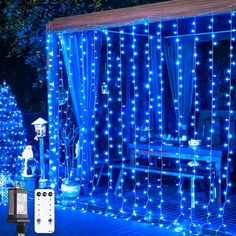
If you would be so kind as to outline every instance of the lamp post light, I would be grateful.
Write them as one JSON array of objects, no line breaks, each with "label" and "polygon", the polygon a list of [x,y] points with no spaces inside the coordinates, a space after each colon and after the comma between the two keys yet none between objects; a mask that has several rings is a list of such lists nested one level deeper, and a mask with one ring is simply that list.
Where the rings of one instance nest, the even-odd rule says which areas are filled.
[{"label": "lamp post light", "polygon": [[46,135],[46,125],[48,122],[42,118],[39,118],[33,122],[32,125],[34,125],[36,134],[35,140],[39,140],[39,144],[40,158],[40,178],[39,182],[41,185],[41,187],[47,187],[42,185],[48,184],[47,183],[47,181],[45,173],[44,153],[44,138]]}]

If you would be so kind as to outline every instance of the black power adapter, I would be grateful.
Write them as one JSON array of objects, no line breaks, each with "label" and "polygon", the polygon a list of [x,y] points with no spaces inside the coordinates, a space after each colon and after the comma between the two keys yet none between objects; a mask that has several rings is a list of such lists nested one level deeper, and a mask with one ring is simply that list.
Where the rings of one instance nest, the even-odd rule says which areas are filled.
[{"label": "black power adapter", "polygon": [[26,232],[26,225],[29,221],[28,214],[28,192],[27,190],[22,188],[22,181],[20,181],[20,185],[18,188],[16,182],[14,184],[14,188],[9,189],[8,192],[8,217],[7,221],[12,223],[16,223],[17,225],[16,229],[17,229],[18,236],[24,236]]}]

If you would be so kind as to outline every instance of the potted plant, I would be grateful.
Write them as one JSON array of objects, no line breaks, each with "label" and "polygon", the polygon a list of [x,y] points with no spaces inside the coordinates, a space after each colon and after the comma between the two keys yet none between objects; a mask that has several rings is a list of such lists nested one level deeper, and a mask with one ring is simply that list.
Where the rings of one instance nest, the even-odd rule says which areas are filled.
[{"label": "potted plant", "polygon": [[61,124],[60,127],[60,144],[64,153],[63,157],[64,159],[64,165],[65,167],[64,172],[65,178],[62,179],[61,189],[62,193],[63,196],[67,198],[75,198],[79,195],[81,187],[80,180],[76,177],[76,173],[75,162],[79,161],[80,156],[79,153],[79,141],[75,141],[80,139],[78,139],[79,133],[79,129],[73,124],[69,125]]},{"label": "potted plant", "polygon": [[61,189],[62,193],[64,197],[69,198],[75,198],[79,195],[81,187],[80,182],[79,180],[69,178],[65,178],[62,180]]}]

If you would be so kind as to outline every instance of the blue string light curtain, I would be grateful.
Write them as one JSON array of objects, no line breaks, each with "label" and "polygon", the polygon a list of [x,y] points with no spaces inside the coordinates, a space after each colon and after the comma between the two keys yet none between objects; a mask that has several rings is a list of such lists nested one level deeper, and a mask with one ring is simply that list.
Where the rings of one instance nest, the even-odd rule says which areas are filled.
[{"label": "blue string light curtain", "polygon": [[[177,45],[176,39],[166,39],[164,42],[164,49],[166,60],[171,90],[173,102],[175,108],[176,120],[178,120],[178,113],[181,117],[181,121],[180,128],[181,135],[188,135],[188,127],[190,119],[190,115],[192,107],[193,93],[193,72],[192,74],[193,67],[193,63],[194,43],[193,39],[187,40],[182,39]],[[178,78],[182,80],[182,85],[181,94],[179,94],[179,101],[178,99],[179,87],[179,83]],[[179,57],[178,52],[181,48],[181,54],[180,52],[181,57]],[[177,103],[177,99],[179,104],[176,108]],[[181,76],[179,75],[179,71],[181,71]]]},{"label": "blue string light curtain", "polygon": [[151,122],[150,126],[154,128],[154,133],[161,133],[161,129],[163,129],[164,128],[159,126],[160,122],[160,117],[161,109],[162,111],[162,115],[164,115],[164,110],[161,108],[162,104],[160,103],[161,89],[160,73],[161,69],[161,58],[159,54],[163,52],[158,51],[158,54],[156,49],[160,50],[159,42],[156,41],[158,40],[153,39],[151,40],[150,41],[150,58],[151,74],[152,78],[151,83],[151,92],[153,95],[153,99],[152,104],[155,104],[151,110],[151,115],[150,113],[151,119],[150,123]]},{"label": "blue string light curtain", "polygon": [[95,37],[94,31],[85,31],[87,32],[71,33],[61,35],[61,41],[63,56],[70,87],[70,91],[75,112],[76,119],[80,130],[79,132],[80,158],[81,161],[78,162],[78,166],[81,171],[79,173],[77,177],[81,179],[84,182],[89,183],[92,178],[92,172],[91,168],[93,165],[93,150],[92,143],[94,139],[94,128],[95,104],[95,99],[97,95],[98,87],[99,69],[100,65],[99,60],[95,60],[100,57],[101,41],[101,36],[98,32]]}]

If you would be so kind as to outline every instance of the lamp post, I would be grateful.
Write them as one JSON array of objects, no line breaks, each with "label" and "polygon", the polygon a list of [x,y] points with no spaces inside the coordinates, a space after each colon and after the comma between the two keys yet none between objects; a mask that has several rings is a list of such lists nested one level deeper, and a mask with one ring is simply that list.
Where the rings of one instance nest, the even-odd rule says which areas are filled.
[{"label": "lamp post", "polygon": [[[32,125],[34,125],[36,134],[35,140],[39,140],[39,144],[40,158],[40,178],[39,182],[42,184],[45,183],[46,185],[47,180],[45,175],[45,171],[44,154],[44,138],[46,135],[46,125],[48,122],[42,118],[39,118],[33,122]],[[42,186],[40,187],[44,187],[46,186]]]}]

